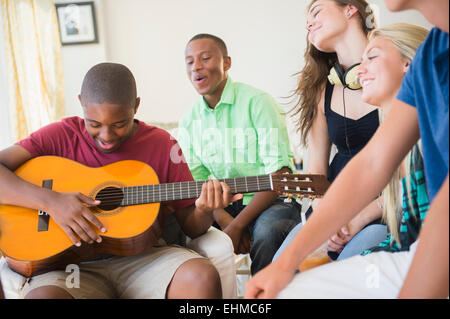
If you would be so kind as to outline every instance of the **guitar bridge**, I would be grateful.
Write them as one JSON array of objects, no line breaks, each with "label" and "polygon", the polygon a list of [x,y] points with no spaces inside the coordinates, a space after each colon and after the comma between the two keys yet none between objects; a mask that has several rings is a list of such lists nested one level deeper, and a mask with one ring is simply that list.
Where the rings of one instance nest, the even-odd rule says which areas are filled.
[{"label": "guitar bridge", "polygon": [[[44,231],[48,231],[49,223],[49,217],[50,217],[46,212],[42,211],[38,211],[38,232]],[[42,186],[43,188],[52,189],[53,180],[44,180],[42,184]]]}]

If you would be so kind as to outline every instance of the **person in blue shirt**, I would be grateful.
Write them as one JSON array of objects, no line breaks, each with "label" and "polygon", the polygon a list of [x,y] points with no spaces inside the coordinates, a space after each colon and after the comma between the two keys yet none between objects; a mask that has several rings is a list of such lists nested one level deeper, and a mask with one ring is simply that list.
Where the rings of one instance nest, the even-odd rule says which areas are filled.
[{"label": "person in blue shirt", "polygon": [[[249,280],[246,286],[246,298],[371,298],[445,298],[449,296],[449,130],[449,0],[385,0],[387,7],[394,12],[410,9],[417,9],[435,26],[419,49],[405,76],[399,93],[386,119],[364,149],[350,161],[331,186],[311,217],[280,257]],[[411,246],[409,251],[396,253],[379,252],[363,256],[357,256],[338,262],[330,263],[302,273],[295,274],[298,266],[306,257],[345,224],[377,195],[381,192],[404,157],[417,141],[422,137],[424,164],[428,193],[431,204],[417,241]],[[334,207],[340,207],[339,215],[335,213]]]}]

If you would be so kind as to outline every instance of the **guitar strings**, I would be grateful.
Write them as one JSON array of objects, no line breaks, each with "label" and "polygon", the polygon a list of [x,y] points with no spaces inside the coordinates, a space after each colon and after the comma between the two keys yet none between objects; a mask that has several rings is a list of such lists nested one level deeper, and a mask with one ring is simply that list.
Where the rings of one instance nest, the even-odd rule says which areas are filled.
[{"label": "guitar strings", "polygon": [[[186,191],[195,191],[197,196],[193,196],[193,198],[200,196],[202,185],[209,181],[187,181],[176,183],[143,185],[109,189],[110,190],[105,189],[95,198],[102,201],[102,204],[113,203],[117,203],[118,200],[128,199],[137,200],[144,197],[149,198],[159,197],[159,201],[163,201],[164,196],[168,201],[171,196],[175,201],[175,197],[180,196],[182,197]],[[263,175],[259,176],[253,176],[236,178],[220,179],[219,181],[228,183],[230,189],[234,188],[235,193],[245,192],[252,188],[257,187],[256,191],[262,188],[266,188],[267,190],[271,190],[271,183],[268,179],[270,175]],[[296,183],[304,181],[310,183],[312,178],[308,176],[298,175],[301,179],[308,178],[308,180],[297,180]],[[299,190],[309,193],[312,191],[309,186],[308,189]],[[174,187],[177,183],[180,187]],[[237,188],[243,188],[239,190],[239,192]],[[119,189],[121,193],[118,194]]]},{"label": "guitar strings", "polygon": [[[197,186],[196,189],[192,189],[192,187],[183,187],[174,189],[169,186],[166,186],[166,189],[162,189],[161,185],[170,185],[172,184],[156,184],[152,185],[138,186],[143,187],[152,186],[154,187],[151,189],[145,189],[141,188],[136,190],[137,186],[133,186],[134,190],[130,192],[122,192],[122,194],[117,194],[118,189],[107,191],[105,191],[95,199],[101,200],[104,205],[108,199],[111,203],[111,201],[122,199],[124,198],[137,200],[141,197],[154,198],[157,194],[160,200],[164,197],[167,199],[170,197],[174,198],[178,196],[184,197],[183,196],[186,191],[195,191],[199,195],[200,191]],[[259,189],[264,188],[270,190],[271,188],[269,182],[249,182],[246,184],[236,184],[236,188],[243,187],[247,189],[251,189],[257,187],[255,191]],[[198,197],[198,196],[193,196],[193,198]],[[191,183],[190,181],[185,183]]]},{"label": "guitar strings", "polygon": [[[172,194],[182,194],[188,191],[192,191],[201,192],[201,186],[199,190],[199,185],[195,185],[198,187],[179,187],[175,188],[170,186],[163,189],[162,185],[172,185],[170,184],[156,184],[154,185],[132,186],[133,190],[124,192],[123,193],[124,188],[119,188],[112,190],[106,190],[101,193],[97,198],[110,198],[116,196],[122,196],[122,194],[141,194],[155,192],[164,192]],[[241,185],[237,185],[236,190],[241,187],[250,188],[270,188],[270,183],[247,183],[246,185],[242,184]],[[119,189],[123,192],[118,194]],[[129,190],[132,189],[129,187],[125,187]],[[137,187],[142,187],[140,189]]]},{"label": "guitar strings", "polygon": [[[197,198],[199,197],[199,193],[197,196],[192,196],[192,198],[187,198],[183,196],[179,198],[173,195],[168,195],[167,197],[161,196],[159,198],[155,198],[150,200],[150,198],[144,196],[140,198],[135,196],[131,198],[127,197],[121,197],[114,200],[113,201],[110,197],[104,200],[102,200],[102,204],[104,205],[113,204],[117,204],[118,200],[120,200],[120,203],[124,202],[125,206],[136,204],[146,204],[166,202],[170,201],[185,200]],[[296,191],[297,193],[305,195],[310,195],[314,192],[311,190],[305,190],[307,189],[300,191]],[[130,205],[129,202],[131,199],[132,203]]]},{"label": "guitar strings", "polygon": [[[123,191],[125,189],[131,190],[133,192],[138,191],[138,192],[142,191],[146,192],[151,191],[178,191],[183,192],[191,189],[195,190],[202,187],[205,181],[191,181],[189,182],[185,182],[162,184],[155,184],[134,186],[122,187],[113,188],[109,190],[103,190],[101,194],[116,194],[119,189]],[[226,183],[230,186],[236,189],[242,187],[248,188],[249,187],[267,188],[267,187],[271,186],[270,181],[257,181],[247,180],[246,184],[242,182],[234,183]],[[303,187],[310,187],[310,185],[306,185]],[[175,187],[175,185],[180,185],[179,187]],[[198,184],[201,183],[201,185]],[[165,187],[165,189],[162,188]]]},{"label": "guitar strings", "polygon": [[[114,196],[122,197],[124,194],[128,195],[138,195],[152,193],[165,193],[173,195],[177,194],[182,196],[186,191],[188,192],[192,191],[201,192],[201,185],[196,184],[194,187],[181,187],[183,186],[178,187],[162,186],[163,185],[172,185],[170,184],[157,184],[155,185],[149,185],[135,186],[123,188],[118,188],[109,190],[105,190],[99,194],[98,199],[103,198],[114,198]],[[271,191],[270,183],[263,183],[247,182],[249,183],[236,185],[234,192],[236,193],[245,192],[249,192],[249,188],[256,190],[250,192],[257,191],[263,188]],[[310,189],[309,185],[303,187],[303,190]],[[239,190],[238,188],[243,188]],[[120,193],[117,192],[120,190]]]},{"label": "guitar strings", "polygon": [[[201,182],[181,182],[179,187],[170,187],[170,185],[177,185],[175,184],[160,184],[126,187],[127,190],[132,190],[130,191],[123,192],[124,188],[120,188],[121,192],[119,195],[118,192],[119,188],[108,190],[104,190],[96,199],[103,199],[118,198],[123,197],[125,193],[129,196],[139,196],[143,194],[163,192],[172,196],[179,195],[183,195],[187,191],[193,191],[200,192],[199,187],[201,188],[202,185],[197,184]],[[242,183],[236,184],[235,193],[244,192],[249,192],[248,189],[256,187],[255,191],[264,188],[271,191],[271,186],[269,182],[249,181],[244,184]],[[188,185],[183,187],[182,185],[189,183],[197,183],[192,187]],[[304,187],[303,191],[309,192],[305,189],[310,189],[309,185]],[[242,188],[241,190],[237,190],[237,188]],[[302,190],[300,187],[300,191]]]},{"label": "guitar strings", "polygon": [[[113,188],[109,190],[104,189],[102,193],[117,193],[117,190],[122,189],[120,190],[127,189],[149,188],[149,187],[156,188],[161,188],[166,187],[168,191],[175,190],[183,190],[190,189],[201,188],[206,181],[192,181],[188,182],[184,182],[163,184],[157,184],[141,185],[135,186],[119,187]],[[266,187],[270,186],[270,181],[255,181],[249,180],[245,183],[241,182],[233,183],[227,183],[230,188],[236,186],[235,188],[251,186],[266,186]],[[173,185],[181,185],[176,187]]]},{"label": "guitar strings", "polygon": [[[239,186],[240,185],[245,185],[245,182],[241,181],[240,180],[243,179],[247,179],[247,183],[254,182],[256,182],[249,179],[251,178],[255,178],[259,179],[259,184],[266,183],[271,183],[268,179],[270,175],[262,175],[260,176],[254,176],[235,178],[220,179],[217,181],[226,183],[230,186],[235,184]],[[202,183],[202,185],[205,183],[210,181],[211,180],[207,180],[203,181],[189,181],[172,183],[158,184],[139,185],[135,186],[126,186],[126,188],[154,186],[159,186],[176,184],[180,184],[185,185],[194,183],[194,184],[198,185],[198,183]],[[74,191],[90,191],[93,189],[79,189],[77,190],[71,190]],[[114,189],[125,188],[123,187],[117,187]],[[235,180],[239,180],[240,181],[235,182]],[[115,186],[111,186],[109,187],[113,187]]]},{"label": "guitar strings", "polygon": [[[267,180],[270,175],[261,175],[259,176],[254,176],[235,178],[219,179],[219,181],[227,183],[230,188],[234,187],[235,189],[239,187],[244,187],[257,186],[261,187],[265,186],[267,187],[271,186],[270,180]],[[161,189],[165,185],[170,185],[181,184],[181,190],[192,189],[192,188],[201,187],[205,183],[209,181],[207,180],[205,181],[190,181],[174,183],[160,184],[155,184],[132,186],[120,187],[114,188],[110,190],[103,190],[102,194],[106,194],[117,193],[117,189],[125,189],[123,188],[131,189],[141,187],[151,187],[155,188],[160,187]],[[304,179],[295,181],[295,183],[304,182],[311,183],[311,177],[304,174],[289,174],[290,178],[297,175],[298,177]],[[80,189],[78,190],[66,190],[73,192],[91,191],[92,189]],[[170,191],[169,186],[166,186],[167,190]],[[180,186],[175,189],[179,190]],[[243,182],[242,179],[247,180]],[[176,187],[172,187],[173,190]]]}]

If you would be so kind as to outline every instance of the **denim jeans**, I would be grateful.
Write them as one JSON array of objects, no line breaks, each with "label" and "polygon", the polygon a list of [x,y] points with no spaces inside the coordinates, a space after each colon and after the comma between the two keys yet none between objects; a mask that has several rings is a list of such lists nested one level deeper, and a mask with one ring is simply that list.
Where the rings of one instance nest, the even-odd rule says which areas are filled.
[{"label": "denim jeans", "polygon": [[[351,239],[346,245],[342,251],[337,258],[337,260],[342,260],[360,254],[364,251],[377,245],[386,239],[387,235],[387,226],[380,224],[370,224],[364,228]],[[300,230],[302,226],[301,222],[291,231],[279,249],[274,256],[273,260],[277,259],[284,249],[289,245]]]},{"label": "denim jeans", "polygon": [[[252,242],[250,251],[251,265],[251,274],[253,275],[266,266],[270,264],[274,255],[289,233],[301,220],[300,214],[301,210],[301,205],[294,200],[290,203],[286,203],[281,199],[277,199],[270,207],[265,210],[252,222],[247,226]],[[236,217],[245,207],[240,200],[224,209],[232,216]]]}]

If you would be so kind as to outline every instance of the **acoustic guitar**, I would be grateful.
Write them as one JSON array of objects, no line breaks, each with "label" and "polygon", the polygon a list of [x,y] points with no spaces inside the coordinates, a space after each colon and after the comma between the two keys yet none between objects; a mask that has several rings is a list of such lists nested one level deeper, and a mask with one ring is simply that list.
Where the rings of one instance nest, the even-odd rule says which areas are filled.
[{"label": "acoustic guitar", "polygon": [[[11,269],[27,277],[58,269],[65,269],[66,265],[80,262],[96,254],[107,254],[126,256],[138,254],[152,247],[157,241],[162,232],[163,219],[164,213],[160,213],[160,203],[195,198],[199,198],[204,181],[199,181],[159,184],[157,174],[150,166],[142,162],[131,160],[121,161],[97,168],[90,168],[71,160],[54,156],[42,156],[29,160],[15,171],[18,176],[31,183],[63,193],[78,192],[101,201],[100,205],[90,208],[107,229],[107,234],[96,230],[102,238],[102,243],[83,244],[79,247],[75,246],[62,229],[44,212],[17,206],[0,205],[0,250],[5,257]],[[283,196],[320,196],[324,194],[329,184],[325,176],[317,175],[283,174],[274,174],[258,176],[222,179],[230,188],[233,194],[275,190]]]}]

